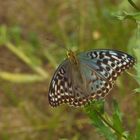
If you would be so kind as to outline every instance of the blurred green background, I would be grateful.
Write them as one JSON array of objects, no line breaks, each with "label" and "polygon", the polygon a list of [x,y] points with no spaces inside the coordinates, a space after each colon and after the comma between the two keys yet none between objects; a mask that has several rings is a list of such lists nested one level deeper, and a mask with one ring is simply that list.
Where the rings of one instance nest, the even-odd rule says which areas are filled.
[{"label": "blurred green background", "polygon": [[[15,1],[7,0],[0,0],[0,140],[81,140],[99,140],[97,139],[104,140],[97,132],[97,131],[91,124],[90,120],[82,109],[70,107],[63,105],[57,108],[53,108],[49,106],[48,99],[47,97],[49,84],[52,76],[56,68],[66,56],[66,51],[64,47],[69,48],[77,52],[99,48],[115,49],[127,52],[132,55],[134,55],[134,50],[137,27],[137,23],[129,19],[121,21],[111,15],[113,14],[125,10],[129,12],[136,10],[125,0],[60,0],[56,1],[46,0],[20,0],[22,1],[14,0]],[[111,108],[112,98],[115,98],[118,102],[123,115],[124,127],[128,130],[133,133],[136,127],[136,121],[140,116],[140,111],[139,107],[140,101],[140,94],[134,94],[134,89],[138,87],[137,83],[131,76],[126,73],[124,73],[117,81],[115,86],[108,97],[106,97],[106,103],[105,108],[107,112],[111,113]],[[140,5],[139,1],[135,0],[136,4]],[[134,69],[128,72],[134,73]]]}]

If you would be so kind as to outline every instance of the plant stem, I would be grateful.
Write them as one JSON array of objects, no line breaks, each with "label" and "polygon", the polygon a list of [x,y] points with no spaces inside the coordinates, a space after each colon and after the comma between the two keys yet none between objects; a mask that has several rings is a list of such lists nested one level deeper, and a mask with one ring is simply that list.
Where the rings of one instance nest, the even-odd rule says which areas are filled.
[{"label": "plant stem", "polygon": [[10,132],[9,130],[8,134],[13,134],[11,135],[22,133],[31,133],[41,131],[47,130],[48,126],[46,125],[41,125],[39,126],[35,126],[34,128],[30,127],[23,127],[19,129],[20,128],[13,128]]},{"label": "plant stem", "polygon": [[132,0],[128,0],[128,1],[132,6],[133,7],[138,11],[140,11],[140,8],[136,6],[136,5]]},{"label": "plant stem", "polygon": [[96,113],[104,123],[112,129],[118,134],[118,136],[122,137],[127,140],[126,136],[122,135],[119,131],[110,124],[96,109],[95,110]]},{"label": "plant stem", "polygon": [[39,66],[33,64],[31,60],[21,51],[15,47],[12,43],[8,42],[7,41],[6,46],[10,51],[11,51],[23,61],[33,70],[45,79],[47,79],[49,76],[50,75]]}]

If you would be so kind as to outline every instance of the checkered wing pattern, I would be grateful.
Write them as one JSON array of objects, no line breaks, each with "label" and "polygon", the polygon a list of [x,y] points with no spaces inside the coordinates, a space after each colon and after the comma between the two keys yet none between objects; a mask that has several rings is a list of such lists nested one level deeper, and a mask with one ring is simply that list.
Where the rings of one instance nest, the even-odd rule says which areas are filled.
[{"label": "checkered wing pattern", "polygon": [[92,50],[94,51],[85,52],[78,55],[77,57],[79,61],[79,67],[80,71],[73,69],[73,68],[68,59],[63,62],[56,71],[53,77],[51,82],[48,96],[50,105],[54,107],[64,103],[75,106],[81,106],[86,104],[93,100],[104,98],[109,92],[112,88],[116,79],[124,70],[128,69],[134,65],[135,61],[135,59],[131,56],[125,53],[120,51],[110,50]]}]

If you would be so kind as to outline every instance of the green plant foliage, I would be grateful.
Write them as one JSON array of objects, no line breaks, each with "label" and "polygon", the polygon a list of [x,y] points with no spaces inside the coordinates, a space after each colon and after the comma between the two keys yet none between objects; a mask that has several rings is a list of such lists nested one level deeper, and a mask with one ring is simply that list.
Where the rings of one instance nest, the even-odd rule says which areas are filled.
[{"label": "green plant foliage", "polygon": [[105,139],[112,140],[116,140],[117,138],[113,133],[109,127],[104,124],[103,120],[102,120],[100,115],[103,115],[103,111],[102,113],[103,107],[103,102],[99,101],[95,102],[90,103],[92,104],[86,106],[85,109],[86,112],[90,118],[92,122],[92,123],[103,136],[107,138]]},{"label": "green plant foliage", "polygon": [[136,131],[135,138],[135,140],[140,140],[140,132],[139,134],[140,130],[140,120],[138,119]]},{"label": "green plant foliage", "polygon": [[0,45],[3,45],[8,41],[7,30],[6,26],[2,25],[1,27],[0,25]]},{"label": "green plant foliage", "polygon": [[118,106],[118,104],[114,99],[113,106],[113,112],[112,116],[108,114],[107,113],[102,111],[104,107],[103,104],[104,103],[103,101],[99,101],[93,102],[89,105],[86,106],[85,109],[86,112],[90,118],[92,122],[92,123],[97,129],[100,133],[101,134],[108,140],[116,140],[121,139],[128,140],[132,140],[131,137],[127,131],[123,129],[122,114]]},{"label": "green plant foliage", "polygon": [[[48,78],[48,73],[41,68],[41,62],[40,58],[35,55],[35,52],[37,52],[36,48],[40,45],[39,44],[36,37],[32,34],[29,39],[30,42],[25,41],[22,39],[21,38],[21,29],[18,27],[8,28],[5,26],[1,26],[0,31],[0,43],[5,46],[13,53],[29,66],[32,70],[36,72],[38,74],[24,74],[16,73],[18,74],[13,74],[9,72],[0,72],[0,77],[6,80],[12,81],[15,82],[31,82],[40,81],[45,79]],[[13,40],[14,44],[12,42]]]},{"label": "green plant foliage", "polygon": [[130,19],[135,21],[138,22],[140,21],[140,12],[135,13],[137,12],[132,13],[125,11],[121,12],[112,14],[113,16],[120,20]]},{"label": "green plant foliage", "polygon": [[[140,38],[140,13],[136,5],[140,0],[117,1],[111,0],[86,0],[73,0],[69,1],[63,0],[58,1],[4,1],[4,6],[2,5],[3,1],[1,1],[0,20],[0,48],[0,114],[0,140],[40,140],[94,140],[140,140],[140,112],[139,108],[140,100],[140,94],[132,94],[134,88],[136,93],[140,93]],[[96,101],[84,107],[84,111],[78,108],[74,108],[63,105],[58,108],[52,108],[48,105],[47,98],[47,94],[50,80],[56,68],[66,57],[66,48],[69,48],[77,52],[81,52],[87,50],[99,49],[101,48],[121,50],[127,52],[136,58],[137,62],[134,69],[127,74],[124,73],[120,79],[119,77],[117,83],[110,94],[109,101]],[[104,105],[105,103],[110,106],[107,109]],[[113,11],[119,11],[112,14]],[[117,99],[112,101],[112,98]]]},{"label": "green plant foliage", "polygon": [[117,131],[119,131],[120,134],[123,134],[124,132],[124,130],[122,124],[122,115],[118,106],[118,103],[114,100],[113,104],[114,110],[112,117],[113,127],[115,127]]}]

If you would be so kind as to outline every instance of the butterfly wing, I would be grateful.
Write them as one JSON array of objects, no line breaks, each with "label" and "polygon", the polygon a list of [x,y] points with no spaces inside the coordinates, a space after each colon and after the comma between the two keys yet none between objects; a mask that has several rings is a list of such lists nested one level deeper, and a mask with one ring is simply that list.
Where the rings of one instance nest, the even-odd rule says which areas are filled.
[{"label": "butterfly wing", "polygon": [[[55,107],[63,103],[68,103],[69,105],[78,106],[84,105],[92,100],[102,98],[106,96],[113,86],[114,82],[120,73],[126,69],[133,66],[135,62],[135,59],[131,56],[127,54],[120,51],[111,50],[107,50],[103,49],[105,50],[95,50],[83,53],[77,56],[80,65],[79,66],[80,71],[74,69],[69,60],[66,60],[59,66],[54,75],[51,82],[48,96],[50,105],[54,107]],[[78,77],[82,77],[82,82],[81,79],[81,78]]]},{"label": "butterfly wing", "polygon": [[73,104],[72,103],[74,99],[72,98],[74,97],[72,89],[71,74],[69,71],[70,69],[70,65],[68,60],[64,60],[66,61],[63,61],[61,65],[59,66],[55,72],[51,82],[50,85],[48,96],[49,102],[51,106],[55,107],[63,103]]},{"label": "butterfly wing", "polygon": [[[99,73],[91,66],[93,65],[87,65],[87,63],[83,61],[80,61],[80,66],[82,78],[82,82],[80,81],[81,79],[77,78],[78,76],[76,73],[75,75],[75,71],[72,71],[72,90],[74,95],[73,102],[72,101],[71,105],[76,106],[80,106],[84,105],[88,103],[92,100],[93,100],[97,99],[102,98],[110,91],[113,86],[114,82],[109,82]],[[73,80],[73,79],[77,79],[76,82],[74,81]]]},{"label": "butterfly wing", "polygon": [[119,51],[113,50],[109,50],[103,49],[105,50],[98,50],[90,51],[85,53],[81,53],[79,56],[80,61],[81,60],[92,68],[99,74],[104,78],[110,81],[116,80],[117,76],[122,72],[127,69],[128,69],[134,65],[135,61],[135,59],[130,55],[126,53]]},{"label": "butterfly wing", "polygon": [[[82,75],[85,75],[85,78],[84,78],[87,84],[86,88],[88,91],[88,95],[85,95],[88,100],[88,101],[105,97],[109,92],[113,86],[116,79],[120,73],[129,68],[133,66],[135,62],[135,59],[131,56],[127,54],[120,51],[110,50],[93,50],[95,51],[91,51],[83,53],[82,53],[78,56],[81,64],[81,67]],[[83,102],[84,105],[87,102]]]}]

